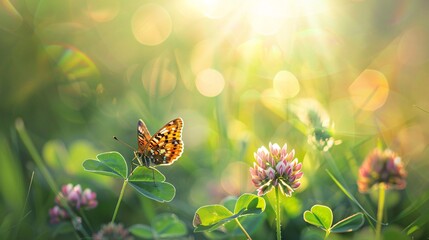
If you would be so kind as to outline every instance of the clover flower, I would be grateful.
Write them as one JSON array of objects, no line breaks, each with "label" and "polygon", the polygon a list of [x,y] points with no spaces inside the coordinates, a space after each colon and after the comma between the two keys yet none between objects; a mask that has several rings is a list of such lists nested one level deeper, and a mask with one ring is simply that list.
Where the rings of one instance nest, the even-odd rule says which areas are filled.
[{"label": "clover flower", "polygon": [[[70,217],[66,210],[65,203],[73,210],[79,211],[81,209],[86,209],[86,210],[94,208],[99,204],[96,198],[96,193],[87,188],[82,193],[82,189],[80,185],[73,186],[72,184],[62,185],[61,191],[57,195],[55,199],[55,206],[49,210],[50,220],[51,224],[56,224],[61,221],[70,219]],[[76,220],[75,218],[71,220]]]},{"label": "clover flower", "polygon": [[359,191],[363,193],[368,191],[371,187],[380,183],[384,183],[386,189],[392,188],[399,189],[404,189],[406,185],[406,179],[405,179],[407,175],[400,157],[395,153],[388,149],[382,151],[378,149],[375,149],[367,156],[359,170],[359,177],[357,182]]},{"label": "clover flower", "polygon": [[301,122],[306,125],[307,131],[307,142],[316,149],[320,151],[327,151],[335,145],[341,144],[341,140],[335,139],[334,136],[334,124],[330,117],[328,113],[324,108],[321,103],[313,99],[301,99],[296,101],[292,104],[290,106],[291,111],[296,114],[296,115]]},{"label": "clover flower", "polygon": [[63,185],[61,192],[58,194],[55,200],[58,205],[62,207],[61,198],[62,197],[67,200],[68,204],[72,207],[73,207],[77,210],[81,209],[79,208],[91,209],[96,207],[98,203],[96,199],[96,193],[87,188],[82,192],[81,186],[79,184],[75,186],[71,184],[66,184],[68,185]]},{"label": "clover flower", "polygon": [[86,209],[90,209],[95,208],[98,204],[98,202],[96,198],[96,193],[91,191],[91,190],[87,188],[87,189],[84,190],[81,197],[81,203]]},{"label": "clover flower", "polygon": [[342,142],[339,140],[335,140],[333,137],[333,132],[332,130],[334,125],[330,123],[330,119],[326,116],[322,117],[323,115],[314,110],[310,109],[308,112],[309,131],[308,136],[308,143],[312,145],[316,148],[323,151],[328,151],[332,146],[340,144]]},{"label": "clover flower", "polygon": [[135,239],[130,234],[128,230],[124,228],[122,224],[108,223],[110,224],[104,225],[103,225],[99,232],[93,235],[93,240],[114,240],[118,239],[129,240]]},{"label": "clover flower", "polygon": [[53,224],[57,224],[62,221],[68,219],[69,217],[66,211],[57,205],[50,209],[49,208],[50,223]]},{"label": "clover flower", "polygon": [[289,196],[301,185],[300,180],[303,176],[303,172],[301,172],[302,164],[297,162],[299,161],[295,157],[295,151],[293,150],[287,153],[287,143],[281,148],[277,143],[273,144],[269,143],[269,152],[264,146],[260,147],[254,155],[256,162],[254,162],[253,166],[250,170],[253,185],[258,188],[257,191],[258,195],[261,196],[269,192],[274,187],[280,186],[281,191],[284,195]]}]

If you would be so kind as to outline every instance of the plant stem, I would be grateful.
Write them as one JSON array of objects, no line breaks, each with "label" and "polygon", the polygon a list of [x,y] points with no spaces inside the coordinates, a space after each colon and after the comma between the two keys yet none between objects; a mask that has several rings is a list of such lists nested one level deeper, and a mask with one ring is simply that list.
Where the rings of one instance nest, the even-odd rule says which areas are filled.
[{"label": "plant stem", "polygon": [[114,223],[116,217],[120,204],[121,201],[124,194],[124,191],[126,186],[128,182],[128,180],[125,180],[122,187],[118,201],[112,218],[111,223]]},{"label": "plant stem", "polygon": [[[25,217],[26,216],[25,211],[26,208],[28,203],[30,193],[30,189],[31,190],[34,178],[34,171],[33,171],[31,176],[29,186],[27,192],[26,198],[24,204],[20,217],[20,219],[22,219],[23,220]],[[20,221],[17,226],[16,231],[15,231],[13,239],[16,239],[17,234],[20,232],[20,229],[22,221],[21,221]]]},{"label": "plant stem", "polygon": [[280,204],[279,193],[279,189],[278,191],[279,186],[277,186],[276,188],[275,186],[276,200],[276,224],[277,236],[277,240],[281,240],[281,228],[280,211]]},{"label": "plant stem", "polygon": [[15,123],[17,131],[21,139],[37,166],[40,170],[43,176],[47,182],[49,186],[53,192],[57,192],[59,188],[58,187],[53,177],[44,163],[41,156],[40,155],[37,150],[29,136],[25,128],[25,127],[24,123],[22,119],[17,119]]},{"label": "plant stem", "polygon": [[380,183],[379,186],[379,190],[378,209],[377,214],[376,233],[376,240],[380,240],[381,238],[381,228],[383,217],[384,208],[385,198],[385,187],[384,183]]},{"label": "plant stem", "polygon": [[86,216],[85,212],[81,209],[83,208],[79,209],[79,212],[83,219],[85,224],[87,225],[91,232],[93,232],[93,229],[87,217]]},{"label": "plant stem", "polygon": [[[22,119],[18,118],[15,123],[16,128],[19,136],[33,159],[36,165],[40,170],[41,173],[51,189],[54,193],[58,191],[58,187],[54,178],[49,171],[42,158],[31,139],[26,130],[24,123]],[[84,237],[85,239],[90,238],[90,236],[85,229],[80,226],[77,221],[73,222],[74,219],[78,219],[76,215],[70,207],[67,201],[62,196],[60,199],[62,205],[70,216],[72,220],[72,224],[75,230],[80,232]]]},{"label": "plant stem", "polygon": [[242,231],[246,236],[248,240],[252,240],[252,238],[250,236],[239,221],[238,220],[236,217],[235,220],[238,225]]},{"label": "plant stem", "polygon": [[325,231],[325,235],[324,239],[327,239],[328,235],[329,237],[330,232],[331,231],[327,230]]}]

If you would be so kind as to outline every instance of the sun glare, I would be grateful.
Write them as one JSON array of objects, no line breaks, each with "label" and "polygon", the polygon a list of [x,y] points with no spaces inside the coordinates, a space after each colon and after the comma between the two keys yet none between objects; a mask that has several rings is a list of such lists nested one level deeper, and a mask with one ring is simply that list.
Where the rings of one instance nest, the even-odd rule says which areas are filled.
[{"label": "sun glare", "polygon": [[278,32],[282,25],[282,20],[285,16],[285,10],[288,10],[282,6],[281,1],[272,0],[270,1],[266,1],[260,0],[262,1],[255,1],[251,6],[248,15],[249,21],[252,27],[253,31],[262,35],[272,35]]},{"label": "sun glare", "polygon": [[202,13],[208,18],[215,19],[223,18],[229,11],[231,7],[231,1],[225,0],[188,0],[188,4],[192,6]]}]

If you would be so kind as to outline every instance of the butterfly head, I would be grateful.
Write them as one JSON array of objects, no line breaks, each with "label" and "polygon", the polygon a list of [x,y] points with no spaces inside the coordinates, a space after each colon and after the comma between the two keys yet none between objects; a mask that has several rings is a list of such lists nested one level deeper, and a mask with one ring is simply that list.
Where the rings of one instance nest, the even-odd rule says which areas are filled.
[{"label": "butterfly head", "polygon": [[135,158],[136,158],[139,164],[139,165],[149,167],[150,165],[150,160],[149,162],[147,158],[146,158],[142,152],[138,151],[134,151]]}]

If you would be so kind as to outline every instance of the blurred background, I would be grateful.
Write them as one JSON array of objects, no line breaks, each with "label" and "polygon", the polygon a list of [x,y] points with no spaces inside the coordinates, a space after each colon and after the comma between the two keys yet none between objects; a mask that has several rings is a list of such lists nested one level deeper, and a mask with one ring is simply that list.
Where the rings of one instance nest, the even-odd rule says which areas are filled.
[{"label": "blurred background", "polygon": [[[84,172],[82,162],[106,151],[118,151],[131,162],[133,151],[112,139],[113,135],[135,147],[137,119],[143,119],[152,134],[173,118],[181,116],[184,120],[183,139],[185,147],[182,157],[171,166],[158,168],[177,189],[173,202],[162,204],[146,199],[127,188],[117,219],[126,226],[138,223],[148,224],[155,215],[166,212],[175,214],[188,225],[188,239],[206,239],[206,235],[193,233],[192,219],[196,209],[203,205],[218,203],[225,197],[256,191],[250,181],[249,168],[253,163],[253,152],[270,142],[287,143],[303,164],[304,177],[302,187],[290,198],[284,199],[283,234],[288,239],[303,239],[312,228],[302,220],[302,213],[314,204],[326,204],[334,209],[335,222],[360,210],[334,183],[325,170],[331,171],[374,217],[377,204],[377,192],[362,195],[357,192],[356,181],[359,167],[367,154],[378,145],[391,148],[401,156],[408,172],[407,187],[404,191],[388,191],[385,218],[389,225],[416,239],[428,237],[429,170],[427,140],[429,136],[429,40],[428,1],[384,0],[303,0],[299,1],[255,0],[246,1],[210,0],[149,1],[89,0],[2,0],[0,5],[0,233],[7,239],[37,239],[64,238],[49,221],[48,209],[52,208],[56,193],[50,189],[43,174],[19,136],[16,127],[24,126],[43,162],[59,187],[70,182],[96,191],[100,206],[86,214],[95,229],[110,221],[122,185],[121,181]],[[265,216],[253,226],[255,238],[275,236],[273,211],[268,207]],[[339,239],[359,238],[363,232],[371,232],[368,221],[361,232],[334,236]],[[319,137],[314,130],[319,126],[327,129],[328,141],[311,141]],[[317,124],[309,118],[315,112]]]}]

